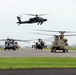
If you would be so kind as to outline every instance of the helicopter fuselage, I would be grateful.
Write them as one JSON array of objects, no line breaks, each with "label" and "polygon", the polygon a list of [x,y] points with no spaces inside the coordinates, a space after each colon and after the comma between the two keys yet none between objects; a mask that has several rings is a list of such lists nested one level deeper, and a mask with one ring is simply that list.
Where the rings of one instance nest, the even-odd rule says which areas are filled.
[{"label": "helicopter fuselage", "polygon": [[16,23],[21,24],[29,23],[28,24],[34,23],[38,23],[38,26],[40,24],[41,26],[43,22],[47,21],[48,20],[40,17],[38,17],[30,18],[29,20],[25,21],[21,21],[20,17],[17,17],[17,18],[19,22]]},{"label": "helicopter fuselage", "polygon": [[44,42],[40,39],[40,41],[36,42],[36,50],[39,49],[41,49],[42,50],[44,46]]}]

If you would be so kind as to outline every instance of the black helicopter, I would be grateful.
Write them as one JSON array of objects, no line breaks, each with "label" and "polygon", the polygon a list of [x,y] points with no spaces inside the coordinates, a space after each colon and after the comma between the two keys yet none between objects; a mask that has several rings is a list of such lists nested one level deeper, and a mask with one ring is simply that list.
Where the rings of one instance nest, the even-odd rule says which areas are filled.
[{"label": "black helicopter", "polygon": [[45,22],[48,20],[38,16],[47,15],[45,14],[36,15],[38,14],[34,15],[35,14],[25,14],[23,15],[27,15],[36,16],[32,18],[28,18],[30,19],[26,21],[21,21],[21,17],[19,16],[17,16],[17,18],[19,22],[17,22],[18,25],[23,24],[28,24],[26,23],[30,24],[34,23],[38,23],[39,26],[39,24],[42,25],[44,21]]},{"label": "black helicopter", "polygon": [[8,49],[8,50],[12,49],[15,50],[19,48],[18,42],[16,41],[27,42],[29,41],[25,40],[13,39],[8,38],[6,39],[1,39],[0,41],[5,41],[4,48],[4,50]]},{"label": "black helicopter", "polygon": [[37,42],[35,42],[36,45],[35,46],[36,50],[39,49],[43,50],[42,49],[44,48],[45,44],[45,42],[41,39],[39,38]]}]

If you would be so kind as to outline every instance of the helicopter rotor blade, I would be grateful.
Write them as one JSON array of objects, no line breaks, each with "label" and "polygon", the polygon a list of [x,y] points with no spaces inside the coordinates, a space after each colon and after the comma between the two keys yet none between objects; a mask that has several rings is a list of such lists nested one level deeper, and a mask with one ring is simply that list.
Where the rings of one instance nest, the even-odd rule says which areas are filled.
[{"label": "helicopter rotor blade", "polygon": [[65,33],[76,33],[75,31],[65,31]]},{"label": "helicopter rotor blade", "polygon": [[0,41],[6,41],[8,39],[0,39]]},{"label": "helicopter rotor blade", "polygon": [[49,14],[40,14],[37,16],[42,16],[47,15]]},{"label": "helicopter rotor blade", "polygon": [[[32,33],[35,34],[43,35],[54,36],[62,36],[60,35],[53,35],[42,33]],[[66,34],[68,35],[63,35],[66,36],[76,36],[76,34]]]},{"label": "helicopter rotor blade", "polygon": [[25,15],[35,16],[39,16],[48,15],[46,14],[22,14]]},{"label": "helicopter rotor blade", "polygon": [[43,35],[54,36],[61,36],[59,35],[53,35],[42,33],[32,33],[35,34]]},{"label": "helicopter rotor blade", "polygon": [[60,31],[48,30],[47,30],[35,29],[37,31],[41,31],[52,32],[58,32]]},{"label": "helicopter rotor blade", "polygon": [[52,32],[58,32],[69,33],[76,33],[76,31],[58,31],[50,30],[46,30],[36,29],[36,31],[41,31]]},{"label": "helicopter rotor blade", "polygon": [[69,35],[63,35],[66,36],[76,36],[76,34],[71,34]]},{"label": "helicopter rotor blade", "polygon": [[38,14],[22,14],[25,15],[36,16]]},{"label": "helicopter rotor blade", "polygon": [[6,39],[0,39],[0,41],[8,41],[6,40],[15,41],[25,42],[29,42],[29,40],[25,40],[13,39],[8,38]]}]

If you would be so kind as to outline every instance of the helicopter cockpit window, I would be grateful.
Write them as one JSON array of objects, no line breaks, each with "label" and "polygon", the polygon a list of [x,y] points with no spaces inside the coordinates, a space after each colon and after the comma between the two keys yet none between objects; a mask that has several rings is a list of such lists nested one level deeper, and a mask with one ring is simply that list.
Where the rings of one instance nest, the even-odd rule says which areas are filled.
[{"label": "helicopter cockpit window", "polygon": [[37,44],[41,44],[39,41]]},{"label": "helicopter cockpit window", "polygon": [[9,46],[13,46],[13,43],[10,43]]},{"label": "helicopter cockpit window", "polygon": [[60,42],[55,42],[54,45],[60,45]]}]

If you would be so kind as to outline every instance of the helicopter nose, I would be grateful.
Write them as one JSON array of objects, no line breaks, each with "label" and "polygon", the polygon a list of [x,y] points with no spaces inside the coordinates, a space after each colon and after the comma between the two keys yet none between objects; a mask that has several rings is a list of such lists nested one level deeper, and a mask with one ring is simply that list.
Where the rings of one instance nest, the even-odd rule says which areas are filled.
[{"label": "helicopter nose", "polygon": [[47,19],[44,19],[44,21],[47,21]]}]

